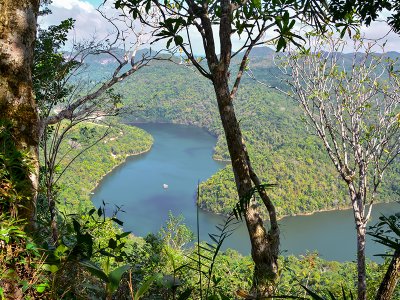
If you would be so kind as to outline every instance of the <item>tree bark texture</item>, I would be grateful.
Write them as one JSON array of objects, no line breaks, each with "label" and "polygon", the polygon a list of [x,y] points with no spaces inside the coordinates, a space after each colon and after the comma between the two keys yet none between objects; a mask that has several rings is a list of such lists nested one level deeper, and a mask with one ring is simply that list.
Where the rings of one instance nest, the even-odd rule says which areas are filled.
[{"label": "tree bark texture", "polygon": [[379,288],[375,299],[378,300],[388,300],[392,299],[392,296],[397,284],[399,278],[400,272],[400,249],[397,249],[394,253],[391,261],[389,265],[386,273],[383,279]]},{"label": "tree bark texture", "polygon": [[357,282],[358,300],[366,300],[366,261],[365,257],[366,235],[366,221],[364,209],[365,198],[366,194],[362,192],[363,186],[358,188],[356,192],[356,186],[354,186],[353,182],[348,182],[349,192],[351,198],[353,209],[354,219],[356,227],[357,241],[357,268],[358,278]]},{"label": "tree bark texture", "polygon": [[357,225],[357,259],[358,281],[358,299],[361,300],[366,300],[366,267],[365,256],[366,234],[366,229],[365,224],[361,225]]},{"label": "tree bark texture", "polygon": [[[278,267],[279,241],[279,229],[276,220],[275,210],[273,206],[268,209],[270,214],[271,230],[267,233],[262,220],[257,210],[254,206],[250,205],[245,216],[246,223],[250,238],[252,248],[251,253],[255,266],[253,280],[253,292],[258,296],[272,295],[275,281],[277,277]],[[224,73],[215,73],[213,82],[218,104],[221,119],[225,134],[230,155],[239,198],[243,198],[247,196],[252,187],[252,182],[255,184],[260,184],[256,175],[252,169],[239,124],[236,117],[232,100],[230,96],[227,78]],[[268,197],[264,190],[260,190],[260,195],[265,204],[264,197]]]},{"label": "tree bark texture", "polygon": [[32,79],[31,70],[33,63],[33,54],[36,35],[36,25],[39,6],[39,0],[0,0],[0,121],[11,123],[11,132],[13,145],[5,145],[5,147],[15,147],[17,151],[27,154],[30,159],[28,163],[30,168],[22,180],[26,181],[28,188],[17,189],[18,196],[22,196],[22,202],[18,204],[18,217],[27,220],[29,225],[33,227],[35,215],[35,205],[38,183],[38,145],[39,141],[38,128],[38,113],[32,89]]},{"label": "tree bark texture", "polygon": [[[200,17],[203,29],[202,33],[205,52],[208,65],[217,100],[220,117],[222,122],[233,169],[234,176],[239,198],[242,199],[248,195],[254,185],[259,187],[260,181],[252,168],[250,160],[236,116],[233,104],[233,95],[231,94],[228,82],[232,48],[231,38],[232,28],[232,6],[230,0],[221,0],[221,17],[219,27],[220,57],[217,56],[211,20],[205,11]],[[267,232],[255,205],[250,205],[245,214],[246,223],[251,243],[251,254],[255,265],[254,269],[252,293],[254,297],[259,298],[272,295],[274,291],[274,287],[278,272],[279,236],[279,229],[276,218],[275,207],[264,189],[258,188],[259,194],[268,211],[271,225],[269,232]]]},{"label": "tree bark texture", "polygon": [[57,247],[58,245],[59,234],[58,230],[57,217],[56,206],[56,202],[52,193],[48,193],[48,201],[50,216],[50,224],[52,235],[52,239],[53,245]]}]

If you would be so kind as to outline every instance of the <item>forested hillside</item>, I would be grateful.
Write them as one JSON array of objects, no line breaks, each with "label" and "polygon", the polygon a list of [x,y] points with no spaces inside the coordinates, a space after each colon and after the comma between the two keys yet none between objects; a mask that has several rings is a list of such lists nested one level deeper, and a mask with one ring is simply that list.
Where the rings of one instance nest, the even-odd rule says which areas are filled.
[{"label": "forested hillside", "polygon": [[[88,122],[80,124],[69,131],[61,148],[59,153],[60,161],[58,168],[61,172],[65,169],[58,182],[59,188],[60,209],[65,212],[70,213],[76,213],[86,211],[94,207],[90,200],[90,193],[104,176],[114,168],[123,162],[129,155],[137,155],[147,151],[151,148],[152,142],[152,137],[143,130],[138,128],[121,124],[114,124],[111,128],[105,125]],[[68,166],[72,159],[74,161]]]},{"label": "forested hillside", "polygon": [[[356,291],[358,300],[381,300],[400,299],[398,283],[400,271],[400,215],[393,211],[379,217],[378,224],[370,222],[373,196],[378,193],[381,201],[392,200],[399,196],[400,112],[400,76],[398,62],[375,54],[375,46],[382,50],[393,33],[398,44],[400,28],[400,6],[396,0],[370,1],[264,1],[200,0],[196,1],[120,0],[32,1],[0,1],[0,299],[199,299],[203,300],[295,298],[302,299],[353,299]],[[90,201],[91,192],[104,176],[129,156],[149,151],[153,144],[152,137],[145,131],[126,125],[135,122],[173,122],[203,127],[216,136],[215,159],[232,160],[232,164],[202,183],[197,196],[201,208],[220,213],[234,212],[218,223],[208,242],[200,240],[200,212],[197,208],[197,238],[185,224],[183,215],[175,216],[171,213],[159,232],[136,238],[124,230],[119,207],[110,215],[104,200],[98,209]],[[278,216],[349,206],[345,198],[350,198],[355,236],[354,262],[338,263],[321,260],[316,253],[283,257],[283,234]],[[239,227],[239,219],[244,219],[251,246],[251,257],[245,257],[230,249],[222,251],[225,240]],[[388,248],[384,262],[380,264],[366,260],[367,235]],[[273,45],[277,52],[285,51],[286,87],[282,83],[272,50],[257,45]],[[163,53],[156,57],[138,50],[149,45],[185,54],[187,59]],[[199,139],[200,146],[192,144],[185,151],[186,159],[182,165],[193,174],[193,153],[206,144]],[[365,26],[376,25],[375,32],[393,31],[375,41],[364,36]],[[128,210],[133,212],[140,204],[149,209],[140,213],[150,220],[157,217],[154,208],[141,201]],[[184,184],[180,176],[170,187],[164,182],[162,191],[167,193]],[[300,240],[314,234],[299,226],[294,229]],[[79,41],[88,31],[97,31],[97,25],[106,36],[94,34],[88,40]],[[160,198],[155,208],[173,207],[173,202]],[[258,210],[257,204],[265,205],[269,220]],[[354,54],[344,54],[348,42],[353,44]],[[188,175],[178,168],[167,176]],[[287,97],[266,86],[278,86],[280,93],[287,88]],[[177,141],[169,150],[170,157],[177,151]],[[239,35],[242,52],[235,52]],[[391,59],[400,58],[397,53],[388,52]],[[143,183],[135,190],[150,190]],[[332,250],[341,245],[328,243]],[[203,50],[207,57],[196,57]],[[333,235],[321,230],[329,239]],[[159,159],[155,164],[165,168]]]},{"label": "forested hillside", "polygon": [[[248,148],[256,169],[261,176],[263,182],[278,184],[272,191],[273,197],[279,216],[302,213],[307,213],[319,210],[348,207],[347,192],[341,184],[326,153],[322,150],[320,141],[307,128],[303,120],[303,115],[295,102],[282,94],[257,82],[246,76],[234,104],[246,139]],[[124,113],[121,117],[123,122],[169,122],[194,125],[204,127],[218,137],[214,158],[226,160],[228,155],[216,107],[216,103],[210,83],[193,70],[176,59],[174,63],[163,61],[154,62],[121,84],[116,90],[122,93],[126,105]],[[205,209],[220,213],[228,213],[237,200],[233,176],[229,165],[201,185],[200,206]],[[249,66],[256,78],[270,85],[282,85],[279,81],[279,71],[274,65],[273,51],[267,48],[256,48],[249,61]],[[399,164],[395,164],[385,175],[380,201],[386,202],[395,200],[395,192],[400,190],[396,179],[400,173]],[[107,65],[103,61],[101,67],[102,72],[107,72]]]}]

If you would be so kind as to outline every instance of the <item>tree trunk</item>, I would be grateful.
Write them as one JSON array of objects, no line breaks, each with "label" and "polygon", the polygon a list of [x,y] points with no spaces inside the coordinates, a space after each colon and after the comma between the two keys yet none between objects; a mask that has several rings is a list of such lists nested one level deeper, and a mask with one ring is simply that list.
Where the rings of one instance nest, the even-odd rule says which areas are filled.
[{"label": "tree trunk", "polygon": [[33,63],[33,55],[36,32],[36,23],[39,6],[39,0],[0,0],[0,121],[11,124],[10,129],[12,137],[12,145],[5,145],[13,148],[20,153],[27,153],[30,159],[28,163],[30,168],[18,179],[19,183],[25,182],[27,184],[18,184],[16,191],[22,200],[18,204],[18,217],[27,220],[30,226],[34,226],[36,196],[38,184],[38,114],[32,90],[31,68]]},{"label": "tree trunk", "polygon": [[50,223],[52,238],[53,246],[57,247],[58,245],[58,239],[59,237],[57,220],[56,203],[55,199],[54,198],[52,187],[47,187],[48,192],[47,193],[47,197],[50,215]]},{"label": "tree trunk", "polygon": [[[278,267],[279,241],[279,231],[276,219],[275,210],[266,193],[264,190],[260,190],[260,195],[264,203],[267,201],[270,207],[267,207],[270,214],[271,229],[267,234],[262,220],[256,208],[251,204],[246,213],[245,218],[252,246],[251,254],[255,265],[253,283],[253,291],[257,297],[273,294],[274,284],[277,277]],[[239,197],[240,198],[247,196],[252,187],[252,182],[257,185],[259,184],[258,178],[252,169],[239,124],[236,117],[231,97],[230,96],[227,78],[220,74],[215,73],[213,82],[218,104],[220,115],[226,138],[229,151]]]},{"label": "tree trunk", "polygon": [[[352,182],[348,182],[348,187],[353,209],[354,219],[356,227],[357,241],[357,271],[358,277],[357,282],[358,300],[366,300],[366,261],[365,256],[366,234],[366,223],[364,213],[364,205],[365,197],[366,196],[362,197],[360,192],[356,192],[356,188]],[[357,190],[362,190],[362,187]]]},{"label": "tree trunk", "polygon": [[393,292],[396,287],[400,272],[400,249],[398,249],[394,252],[393,256],[386,273],[383,279],[379,288],[375,299],[378,300],[388,300],[392,299]]},{"label": "tree trunk", "polygon": [[357,223],[357,260],[358,282],[358,300],[366,300],[366,270],[365,255],[366,233],[366,228],[365,224],[359,225]]}]

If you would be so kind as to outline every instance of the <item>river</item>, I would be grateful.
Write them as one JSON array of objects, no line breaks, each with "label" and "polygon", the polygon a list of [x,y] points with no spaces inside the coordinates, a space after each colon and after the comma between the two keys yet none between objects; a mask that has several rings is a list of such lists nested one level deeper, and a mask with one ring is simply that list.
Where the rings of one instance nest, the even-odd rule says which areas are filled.
[{"label": "river", "polygon": [[[120,214],[119,218],[124,222],[124,229],[132,232],[136,235],[143,236],[151,232],[157,232],[168,218],[169,211],[176,215],[183,214],[187,225],[196,233],[196,216],[195,195],[198,182],[206,179],[226,164],[212,159],[213,149],[217,139],[201,128],[189,126],[169,124],[135,124],[139,127],[149,132],[154,138],[154,144],[151,150],[144,154],[128,158],[126,162],[108,174],[94,191],[92,199],[97,206],[103,201],[112,205],[122,206],[125,213]],[[317,251],[323,259],[342,261],[352,261],[356,259],[355,251],[356,243],[354,226],[351,210],[322,212],[307,216],[286,217],[280,220],[282,254],[304,254],[308,251]],[[243,223],[225,242],[223,248],[233,248],[244,254],[249,254],[251,248],[246,228]],[[200,240],[209,240],[208,234],[217,232],[214,226],[224,221],[223,217],[202,211],[199,212],[200,227]],[[400,211],[400,205],[396,203],[375,205],[370,225],[376,222],[381,213],[387,214]],[[369,240],[367,246],[367,255],[371,260],[382,261],[373,254],[382,253],[386,250],[381,245]],[[169,186],[164,189],[164,184]]]}]

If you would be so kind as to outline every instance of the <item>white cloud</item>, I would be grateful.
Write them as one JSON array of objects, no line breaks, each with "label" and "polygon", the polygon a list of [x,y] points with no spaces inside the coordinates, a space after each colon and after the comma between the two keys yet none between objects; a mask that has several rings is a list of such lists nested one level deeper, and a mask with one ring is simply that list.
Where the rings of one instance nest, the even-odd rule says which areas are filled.
[{"label": "white cloud", "polygon": [[[49,7],[54,13],[42,18],[39,23],[42,27],[46,27],[52,24],[57,24],[62,20],[72,17],[76,20],[75,27],[75,31],[69,36],[78,40],[87,39],[91,39],[94,35],[97,39],[101,39],[113,32],[115,28],[97,12],[95,7],[87,1],[79,0],[53,0],[53,4]],[[383,37],[390,29],[386,22],[374,22],[371,26],[362,28],[362,32],[366,38],[374,39]],[[384,38],[387,41],[385,51],[400,51],[400,36],[392,32]],[[197,30],[190,30],[191,38],[193,49],[196,54],[200,54],[204,53],[201,37],[197,34]],[[234,49],[238,49],[244,41],[239,39],[238,35],[233,35],[232,40]],[[165,42],[160,42],[152,46],[155,48],[165,48]],[[110,7],[106,9],[107,14],[118,14],[115,10]],[[219,48],[218,40],[218,34],[215,38],[217,48]],[[351,52],[352,50],[350,47],[345,50]],[[214,32],[218,33],[218,29]]]},{"label": "white cloud", "polygon": [[52,12],[52,14],[39,18],[39,25],[44,28],[49,26],[58,24],[63,20],[70,18],[76,19],[74,31],[69,34],[69,40],[75,39],[79,41],[92,39],[95,35],[96,39],[101,39],[113,32],[114,30],[113,26],[105,19],[101,15],[91,3],[79,0],[71,0],[67,1],[63,0],[53,0],[53,1],[49,8]]},{"label": "white cloud", "polygon": [[93,12],[95,8],[94,9],[93,5],[88,2],[84,1],[76,0],[71,0],[67,1],[63,0],[53,0],[52,2],[52,6],[59,8],[67,9],[70,10],[76,7],[77,7],[82,10],[91,13],[89,12]]},{"label": "white cloud", "polygon": [[[69,33],[66,49],[70,50],[73,42],[96,41],[98,42],[107,39],[113,42],[117,29],[97,10],[98,8],[86,1],[78,0],[72,0],[68,1],[62,0],[53,0],[53,3],[48,7],[52,12],[52,14],[39,18],[39,26],[46,29],[48,26],[58,24],[63,20],[70,18],[75,20],[74,30]],[[136,21],[128,25],[134,27],[135,33],[124,22],[118,21],[114,21],[122,26],[120,33],[124,30],[124,41],[121,39],[114,44],[115,47],[124,47],[131,50],[136,41],[135,32],[142,31],[140,22]],[[120,12],[113,8],[111,3],[100,7],[101,11],[109,18],[113,19],[120,15]],[[142,42],[148,41],[149,35],[143,35],[143,30],[141,37]],[[148,44],[142,47],[149,47]]]},{"label": "white cloud", "polygon": [[[383,52],[395,51],[400,52],[400,35],[392,31],[390,27],[386,22],[376,21],[377,22],[372,22],[370,26],[361,26],[360,31],[361,35],[365,43],[376,44],[372,47],[373,51],[379,52]],[[346,34],[344,38],[346,44],[343,50],[344,52],[349,53],[354,52],[354,43],[350,37]],[[362,47],[359,51],[363,51]]]},{"label": "white cloud", "polygon": [[368,27],[364,27],[362,28],[362,32],[364,33],[366,38],[377,39],[381,39],[382,43],[386,42],[385,51],[395,51],[400,52],[400,35],[390,30],[390,28],[387,24],[386,22],[374,22]]}]

